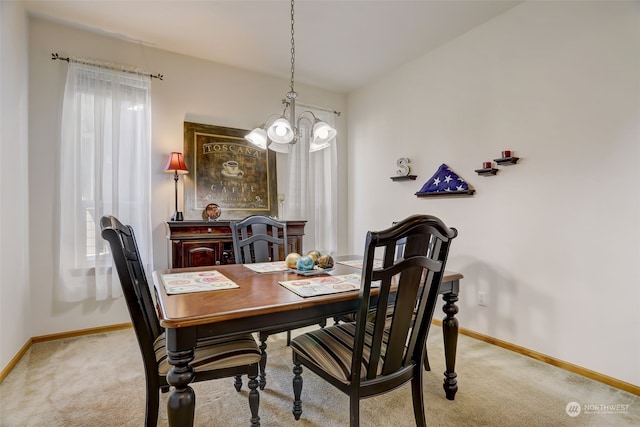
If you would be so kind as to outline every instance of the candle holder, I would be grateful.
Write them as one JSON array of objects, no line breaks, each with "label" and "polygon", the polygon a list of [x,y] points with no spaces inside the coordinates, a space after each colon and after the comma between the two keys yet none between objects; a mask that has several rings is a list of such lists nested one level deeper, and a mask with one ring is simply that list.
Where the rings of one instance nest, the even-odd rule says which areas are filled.
[{"label": "candle holder", "polygon": [[495,159],[494,160],[498,165],[502,166],[506,166],[515,164],[518,162],[519,158],[513,156],[513,152],[510,150],[505,150],[501,152],[502,157],[501,158]]},{"label": "candle holder", "polygon": [[489,162],[483,162],[483,167],[480,169],[476,169],[475,172],[479,174],[477,175],[484,176],[497,175],[498,169],[492,167],[492,162],[488,161]]}]

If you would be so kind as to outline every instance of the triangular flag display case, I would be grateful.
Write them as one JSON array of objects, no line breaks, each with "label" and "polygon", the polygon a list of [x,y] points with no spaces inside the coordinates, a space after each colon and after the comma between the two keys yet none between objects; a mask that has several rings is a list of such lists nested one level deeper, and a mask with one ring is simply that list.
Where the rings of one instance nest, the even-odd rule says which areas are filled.
[{"label": "triangular flag display case", "polygon": [[418,197],[441,197],[464,196],[469,196],[474,194],[475,190],[469,187],[465,180],[463,179],[444,163],[443,163],[432,177],[428,179],[419,191],[414,194]]}]

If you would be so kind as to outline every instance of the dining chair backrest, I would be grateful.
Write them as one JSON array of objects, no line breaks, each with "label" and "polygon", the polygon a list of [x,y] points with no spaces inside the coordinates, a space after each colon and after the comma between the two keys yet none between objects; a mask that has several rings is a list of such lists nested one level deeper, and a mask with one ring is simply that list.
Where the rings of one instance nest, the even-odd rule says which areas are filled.
[{"label": "dining chair backrest", "polygon": [[[351,370],[353,387],[359,387],[360,382],[375,383],[380,376],[386,377],[409,375],[417,363],[422,361],[425,344],[437,300],[438,289],[442,280],[451,241],[458,233],[454,228],[449,228],[438,218],[428,215],[413,215],[383,231],[367,233],[361,283],[359,310],[356,319],[356,331]],[[361,374],[360,368],[363,364],[363,356],[368,359],[366,374]],[[374,260],[379,256],[382,251],[382,267],[374,266]],[[378,288],[378,298],[370,299],[372,288]],[[403,246],[402,257],[396,257],[399,241]],[[389,317],[387,308],[390,303],[393,307],[393,314]],[[368,314],[373,310],[377,313],[373,322]],[[390,385],[384,381],[380,384],[383,389]],[[365,344],[371,336],[372,343]],[[365,347],[370,354],[365,355]]]},{"label": "dining chair backrest", "polygon": [[396,244],[396,249],[395,258],[398,259],[402,258],[404,255],[404,249],[406,242],[406,238],[404,238],[399,240]]},{"label": "dining chair backrest", "polygon": [[235,260],[235,264],[241,264],[276,261],[281,261],[285,259],[288,253],[287,236],[286,224],[272,219],[266,216],[256,215],[245,218],[240,221],[231,223],[232,236]]},{"label": "dining chair backrest", "polygon": [[[396,246],[396,259],[399,259],[403,257],[404,249],[406,242],[406,238],[401,238],[403,239],[398,240]],[[430,239],[429,248],[431,249],[433,246],[434,240],[432,236]],[[391,224],[393,225],[397,224],[397,221],[395,221]]]},{"label": "dining chair backrest", "polygon": [[100,223],[102,237],[109,243],[110,248],[134,329],[142,354],[147,375],[157,375],[157,364],[154,349],[154,342],[163,331],[156,314],[153,301],[141,259],[133,230],[130,225],[123,225],[115,216],[103,216]]}]

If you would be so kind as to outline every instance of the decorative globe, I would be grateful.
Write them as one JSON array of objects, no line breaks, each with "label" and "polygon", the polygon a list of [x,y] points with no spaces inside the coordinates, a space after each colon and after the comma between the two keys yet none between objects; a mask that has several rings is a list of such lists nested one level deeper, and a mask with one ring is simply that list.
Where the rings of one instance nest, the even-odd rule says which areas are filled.
[{"label": "decorative globe", "polygon": [[297,264],[297,269],[301,271],[306,271],[313,270],[315,263],[313,259],[309,256],[303,256],[298,259]]},{"label": "decorative globe", "polygon": [[334,259],[329,255],[322,255],[318,260],[318,266],[321,268],[332,268],[334,265]]},{"label": "decorative globe", "polygon": [[300,254],[293,252],[288,254],[285,260],[286,265],[288,268],[295,269],[297,268],[297,264],[298,260],[301,256]]},{"label": "decorative globe", "polygon": [[318,260],[321,256],[321,254],[320,252],[316,250],[312,250],[307,253],[307,256],[311,257],[314,261],[314,263],[318,264]]}]

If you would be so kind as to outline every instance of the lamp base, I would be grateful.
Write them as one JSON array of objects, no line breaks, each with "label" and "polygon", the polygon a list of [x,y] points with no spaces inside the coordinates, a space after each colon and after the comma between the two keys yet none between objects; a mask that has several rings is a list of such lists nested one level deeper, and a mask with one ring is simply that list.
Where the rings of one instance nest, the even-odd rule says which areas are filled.
[{"label": "lamp base", "polygon": [[184,220],[182,212],[176,211],[171,218],[172,221],[182,221]]}]

